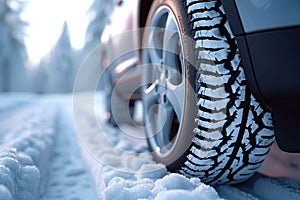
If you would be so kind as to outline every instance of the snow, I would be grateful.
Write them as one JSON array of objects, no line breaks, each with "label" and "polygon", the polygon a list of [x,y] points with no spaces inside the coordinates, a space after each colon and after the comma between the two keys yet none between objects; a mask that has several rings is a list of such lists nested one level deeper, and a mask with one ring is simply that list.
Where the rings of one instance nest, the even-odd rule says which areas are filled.
[{"label": "snow", "polygon": [[[300,184],[298,181],[295,185],[295,182],[291,180],[283,179],[277,179],[277,180],[269,178],[259,178],[255,183],[253,187],[254,187],[255,192],[260,195],[262,199],[279,200],[284,199],[288,197],[290,199],[299,199],[300,191],[299,192]],[[282,188],[286,188],[283,191]]]},{"label": "snow", "polygon": [[[3,184],[6,188],[4,195],[10,195],[14,198],[21,199],[36,199],[45,189],[45,184],[47,177],[47,168],[50,154],[50,150],[52,147],[54,135],[54,131],[55,109],[48,109],[44,108],[43,104],[40,104],[38,109],[33,106],[30,110],[26,109],[17,115],[9,116],[5,119],[1,121],[1,128],[4,126],[8,126],[6,130],[2,129],[1,132],[1,138],[0,157],[1,161],[0,168],[0,184]],[[48,108],[52,108],[49,105]],[[14,126],[12,126],[12,120]]]},{"label": "snow", "polygon": [[160,179],[150,179],[146,178],[134,180],[127,180],[120,177],[116,177],[111,180],[107,188],[104,193],[104,199],[157,199],[161,200],[166,199],[199,199],[203,198],[208,200],[211,199],[215,200],[219,198],[217,193],[212,187],[202,184],[199,179],[188,179],[181,175],[177,174],[169,174]]},{"label": "snow", "polygon": [[22,106],[27,104],[31,102],[32,102],[35,97],[35,95],[23,93],[0,93],[0,102],[1,100],[0,107],[0,112],[2,112],[7,109],[13,109],[13,108]]},{"label": "snow", "polygon": [[[225,185],[216,187],[212,187],[203,183],[197,178],[188,178],[179,174],[169,172],[164,165],[154,162],[148,150],[144,135],[137,127],[123,126],[122,131],[104,123],[102,116],[104,107],[97,105],[90,111],[90,105],[84,103],[73,110],[70,96],[59,96],[31,97],[24,95],[26,104],[18,105],[22,100],[22,95],[10,95],[10,104],[5,101],[0,101],[0,118],[0,200],[8,200],[12,199],[21,200],[87,199],[92,200],[101,199],[105,200],[122,199],[157,199],[161,200],[168,199],[223,199],[244,200],[267,199],[300,199],[300,182],[285,178],[270,178],[257,174],[247,182],[233,186]],[[101,104],[104,100],[103,95],[99,94],[96,99]],[[135,134],[128,134],[130,130]]]},{"label": "snow", "polygon": [[[46,199],[66,199],[66,197],[81,198],[85,197],[89,194],[90,199],[97,199],[94,189],[94,184],[89,181],[91,178],[85,166],[79,150],[75,140],[71,141],[74,137],[74,132],[70,124],[64,125],[72,118],[66,117],[57,125],[63,115],[58,112],[60,105],[56,102],[50,102],[40,97],[39,103],[27,106],[26,108],[21,107],[16,111],[12,112],[6,109],[3,110],[0,116],[1,120],[0,125],[1,138],[0,147],[0,199],[18,199],[23,200]],[[20,94],[12,104],[20,101]],[[63,144],[57,144],[60,142],[66,142]],[[60,152],[64,156],[59,156]],[[60,191],[54,189],[58,187]],[[72,129],[69,132],[67,128]],[[74,193],[73,189],[77,189]],[[61,128],[65,130],[58,130]]]}]

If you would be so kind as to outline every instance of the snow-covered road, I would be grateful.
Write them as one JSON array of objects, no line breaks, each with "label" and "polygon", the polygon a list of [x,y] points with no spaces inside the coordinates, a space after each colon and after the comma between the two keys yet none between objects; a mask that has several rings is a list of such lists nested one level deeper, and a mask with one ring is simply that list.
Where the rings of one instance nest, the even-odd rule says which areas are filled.
[{"label": "snow-covered road", "polygon": [[[219,186],[215,188],[204,184],[200,180],[195,178],[189,179],[177,174],[170,174],[164,166],[153,161],[147,149],[147,145],[140,130],[134,127],[122,127],[128,135],[118,129],[105,125],[102,118],[103,110],[100,104],[94,107],[96,111],[96,115],[83,103],[81,107],[72,108],[72,96],[54,96],[40,97],[28,95],[0,95],[0,200],[8,200],[13,199],[17,200],[54,199],[87,200],[102,199],[164,199],[247,199],[300,199],[300,182],[285,178],[271,178],[258,174],[245,183],[234,186]],[[103,97],[99,94],[98,102],[103,101]]]}]

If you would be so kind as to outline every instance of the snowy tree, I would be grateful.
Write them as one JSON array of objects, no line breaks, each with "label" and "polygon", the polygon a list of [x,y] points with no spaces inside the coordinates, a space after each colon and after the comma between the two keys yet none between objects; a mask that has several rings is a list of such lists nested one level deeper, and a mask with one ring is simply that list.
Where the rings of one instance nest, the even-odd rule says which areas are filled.
[{"label": "snowy tree", "polygon": [[26,70],[27,54],[25,45],[24,40],[24,29],[27,24],[20,17],[26,5],[26,2],[21,0],[0,0],[0,60],[0,91],[25,91],[29,89],[26,86]]},{"label": "snowy tree", "polygon": [[58,40],[56,44],[50,53],[45,57],[41,61],[35,73],[34,82],[37,83],[35,89],[37,93],[64,93],[71,92],[73,87],[74,78],[76,73],[76,69],[74,66],[74,56],[73,49],[70,42],[70,37],[67,23],[65,21],[61,35]]},{"label": "snowy tree", "polygon": [[70,42],[70,38],[68,26],[66,22],[65,21],[63,28],[62,33],[55,46],[52,52],[52,57],[51,55],[52,62],[52,66],[49,67],[49,69],[53,74],[51,75],[50,86],[53,85],[52,89],[56,92],[64,93],[67,92],[71,92],[72,90],[73,82],[74,78],[74,74],[73,49]]},{"label": "snowy tree", "polygon": [[48,75],[48,71],[50,71],[46,69],[50,66],[50,59],[49,55],[41,59],[40,63],[36,66],[34,66],[32,71],[31,72],[31,80],[32,84],[33,92],[40,94],[46,93],[47,88],[50,76]]}]

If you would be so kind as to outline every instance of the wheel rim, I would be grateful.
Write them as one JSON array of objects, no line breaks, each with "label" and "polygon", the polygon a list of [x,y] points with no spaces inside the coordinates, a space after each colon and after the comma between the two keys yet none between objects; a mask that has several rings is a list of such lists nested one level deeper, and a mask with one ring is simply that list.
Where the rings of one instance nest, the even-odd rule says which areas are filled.
[{"label": "wheel rim", "polygon": [[176,145],[181,132],[181,126],[183,119],[185,100],[185,89],[186,85],[184,76],[185,72],[185,62],[180,31],[175,17],[172,11],[167,6],[161,6],[155,13],[150,23],[150,28],[146,29],[144,44],[143,64],[145,64],[143,68],[143,93],[144,115],[148,139],[148,140],[153,151],[161,157],[166,157],[172,152]]}]

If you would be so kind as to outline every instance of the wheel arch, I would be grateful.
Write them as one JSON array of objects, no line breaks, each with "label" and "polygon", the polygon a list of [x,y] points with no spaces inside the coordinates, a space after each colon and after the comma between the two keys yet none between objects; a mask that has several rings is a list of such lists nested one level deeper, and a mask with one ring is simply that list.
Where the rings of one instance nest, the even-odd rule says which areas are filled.
[{"label": "wheel arch", "polygon": [[138,24],[139,28],[141,28],[145,27],[146,22],[148,15],[149,12],[152,4],[154,0],[140,0],[139,3],[139,14],[138,12],[139,19]]}]

